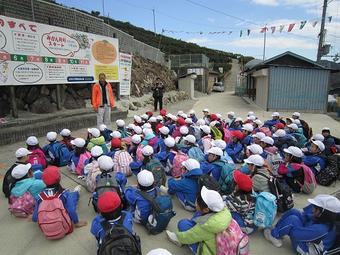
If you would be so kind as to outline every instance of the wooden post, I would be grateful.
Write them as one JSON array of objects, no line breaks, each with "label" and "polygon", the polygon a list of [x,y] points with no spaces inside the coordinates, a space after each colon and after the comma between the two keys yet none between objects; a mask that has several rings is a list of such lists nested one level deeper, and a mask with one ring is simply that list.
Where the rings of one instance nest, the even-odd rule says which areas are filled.
[{"label": "wooden post", "polygon": [[15,91],[14,86],[10,86],[10,98],[12,111],[12,115],[14,118],[18,118],[18,112],[16,100],[15,95]]},{"label": "wooden post", "polygon": [[56,85],[56,97],[57,105],[57,109],[60,110],[62,109],[61,94],[60,88],[61,90],[60,86],[63,86],[61,85]]}]

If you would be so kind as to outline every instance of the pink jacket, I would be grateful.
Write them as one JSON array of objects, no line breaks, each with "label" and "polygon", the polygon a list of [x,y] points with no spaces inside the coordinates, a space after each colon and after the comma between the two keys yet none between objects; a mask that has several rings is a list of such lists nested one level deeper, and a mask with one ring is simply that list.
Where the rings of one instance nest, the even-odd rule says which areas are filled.
[{"label": "pink jacket", "polygon": [[78,163],[76,167],[76,173],[79,175],[83,175],[84,165],[85,167],[85,161],[90,158],[91,158],[91,156],[90,152],[86,151],[86,152],[80,155]]}]

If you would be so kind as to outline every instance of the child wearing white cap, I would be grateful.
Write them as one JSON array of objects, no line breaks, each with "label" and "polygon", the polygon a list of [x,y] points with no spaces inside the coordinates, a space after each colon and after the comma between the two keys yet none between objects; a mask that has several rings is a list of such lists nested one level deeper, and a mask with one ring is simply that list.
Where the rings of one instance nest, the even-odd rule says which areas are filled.
[{"label": "child wearing white cap", "polygon": [[294,137],[297,141],[297,146],[301,148],[307,143],[307,139],[303,134],[303,130],[301,129],[299,129],[298,125],[294,123],[291,124],[286,127],[288,128],[287,133]]},{"label": "child wearing white cap", "polygon": [[243,161],[247,164],[248,169],[250,170],[250,174],[252,178],[253,184],[253,190],[256,192],[261,192],[263,191],[270,192],[270,189],[268,183],[268,179],[270,178],[270,174],[267,168],[264,167],[264,163],[265,163],[264,159],[259,155],[252,155]]},{"label": "child wearing white cap", "polygon": [[273,126],[276,126],[274,125],[281,122],[280,119],[280,114],[277,112],[273,112],[272,115],[272,119],[270,120],[265,121],[263,126],[267,127],[271,129],[272,129]]},{"label": "child wearing white cap", "polygon": [[196,123],[198,119],[194,110],[190,110],[188,114],[190,118],[191,118],[193,123]]},{"label": "child wearing white cap", "polygon": [[99,127],[100,133],[104,138],[107,144],[110,140],[111,142],[111,138],[110,134],[112,133],[112,130],[108,129],[106,125],[105,124],[101,124]]},{"label": "child wearing white cap", "polygon": [[159,152],[165,151],[166,150],[166,146],[164,142],[164,141],[168,136],[169,138],[169,133],[170,131],[168,127],[164,126],[163,126],[160,128],[159,129],[158,142],[156,151]]},{"label": "child wearing white cap", "polygon": [[50,165],[61,166],[66,166],[71,156],[71,154],[66,145],[58,141],[57,140],[57,133],[52,131],[47,133],[46,138],[49,143],[42,148],[48,161],[49,166]]},{"label": "child wearing white cap", "polygon": [[71,143],[74,147],[74,152],[71,156],[70,160],[67,166],[68,169],[73,173],[78,175],[79,176],[83,176],[84,172],[84,168],[85,162],[87,159],[91,158],[91,154],[85,149],[86,141],[82,138],[77,138],[73,140],[72,139]]},{"label": "child wearing white cap", "polygon": [[207,161],[201,163],[201,168],[204,174],[211,174],[213,178],[217,181],[219,181],[223,168],[234,168],[233,164],[228,164],[225,160],[221,160],[223,156],[223,152],[221,148],[217,147],[212,147],[212,148],[208,150]]},{"label": "child wearing white cap", "polygon": [[301,211],[293,208],[285,213],[277,223],[273,229],[264,229],[264,237],[276,247],[280,247],[284,244],[282,240],[284,236],[289,236],[293,250],[300,254],[324,254],[324,252],[331,249],[336,243],[336,233],[335,222],[340,212],[340,201],[334,196],[321,194],[312,199],[308,199],[309,205]]},{"label": "child wearing white cap", "polygon": [[45,155],[41,148],[40,148],[38,139],[34,136],[31,136],[26,139],[26,141],[27,149],[31,152],[28,156],[27,164],[28,163],[30,163],[32,165],[39,165],[39,167],[42,171],[47,165],[47,160]]},{"label": "child wearing white cap", "polygon": [[74,140],[74,137],[72,137],[71,132],[70,130],[65,128],[61,130],[60,134],[62,138],[62,140],[60,140],[60,142],[66,145],[69,150],[69,151],[73,151],[73,147],[71,143],[71,140]]},{"label": "child wearing white cap", "polygon": [[217,191],[209,190],[204,186],[198,194],[196,202],[196,211],[197,211],[191,219],[183,219],[178,222],[178,229],[175,233],[167,230],[166,232],[170,241],[180,246],[184,244],[188,245],[194,254],[215,254],[217,245],[216,242],[216,234],[222,232],[227,229],[231,221],[231,215],[229,211],[225,206],[224,202],[221,196]]},{"label": "child wearing white cap", "polygon": [[125,126],[125,121],[121,119],[118,119],[116,122],[117,128],[117,132],[118,130],[121,134],[121,138],[125,138],[129,136],[130,136],[130,134],[127,130]]},{"label": "child wearing white cap", "polygon": [[98,146],[101,147],[105,155],[108,151],[108,148],[107,148],[105,139],[103,135],[101,135],[101,133],[99,129],[95,128],[89,128],[88,131],[87,144],[86,148],[89,152],[94,146]]},{"label": "child wearing white cap", "polygon": [[325,146],[323,142],[315,140],[316,141],[312,141],[309,151],[305,152],[305,156],[303,159],[303,163],[311,168],[314,174],[317,175],[325,169],[327,165],[324,154],[323,154],[325,150]]},{"label": "child wearing white cap", "polygon": [[136,134],[131,137],[131,143],[129,147],[128,146],[128,151],[130,155],[131,155],[134,160],[136,160],[136,157],[137,149],[142,140],[141,135],[138,135]]},{"label": "child wearing white cap", "polygon": [[85,180],[87,188],[88,191],[93,192],[95,191],[96,183],[96,177],[101,174],[101,173],[98,162],[98,158],[103,155],[103,151],[101,147],[97,146],[94,146],[91,150],[91,158],[87,159],[84,164],[85,164],[84,169],[84,173],[86,176],[86,180]]},{"label": "child wearing white cap", "polygon": [[188,154],[189,158],[195,159],[200,162],[206,161],[205,160],[205,156],[203,152],[196,143],[196,139],[194,135],[188,135],[184,138],[186,149],[186,153]]},{"label": "child wearing white cap", "polygon": [[207,154],[208,150],[212,147],[211,142],[212,141],[211,130],[209,126],[205,125],[204,125],[200,127],[201,133],[201,137],[198,141],[198,144],[201,149],[204,153],[205,154]]}]

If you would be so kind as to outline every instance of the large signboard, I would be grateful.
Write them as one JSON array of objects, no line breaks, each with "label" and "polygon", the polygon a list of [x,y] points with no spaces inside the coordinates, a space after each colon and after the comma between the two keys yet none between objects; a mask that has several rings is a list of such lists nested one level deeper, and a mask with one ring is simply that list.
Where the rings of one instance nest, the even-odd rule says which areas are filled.
[{"label": "large signboard", "polygon": [[120,72],[119,77],[120,75],[120,95],[130,95],[131,74],[132,62],[132,55],[123,53],[120,53],[120,65],[119,63]]},{"label": "large signboard", "polygon": [[113,82],[119,82],[119,58],[118,39],[62,28],[3,16],[0,16],[0,85],[21,85],[44,84],[83,83],[91,83],[98,80],[98,74],[104,72],[106,75],[107,80]]}]

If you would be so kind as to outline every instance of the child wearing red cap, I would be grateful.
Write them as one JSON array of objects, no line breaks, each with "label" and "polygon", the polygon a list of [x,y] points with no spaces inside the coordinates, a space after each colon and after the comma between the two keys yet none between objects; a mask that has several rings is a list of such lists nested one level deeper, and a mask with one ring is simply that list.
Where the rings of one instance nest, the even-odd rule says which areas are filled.
[{"label": "child wearing red cap", "polygon": [[121,225],[132,234],[134,234],[133,229],[133,217],[131,213],[126,211],[121,210],[123,206],[121,200],[121,199],[117,192],[109,191],[105,192],[99,197],[97,207],[100,214],[95,217],[92,222],[91,227],[91,233],[95,236],[98,245],[101,243],[105,236],[106,232],[103,226],[105,224],[109,224],[109,226],[113,228],[115,225],[119,224]]},{"label": "child wearing red cap", "polygon": [[254,225],[253,220],[255,208],[255,199],[252,195],[252,179],[248,175],[244,174],[238,170],[234,172],[233,176],[235,184],[235,188],[232,194],[228,195],[224,197],[225,202],[231,213],[233,218],[239,225],[244,233],[251,234],[254,230]]},{"label": "child wearing red cap", "polygon": [[80,191],[80,186],[78,186],[72,191],[67,190],[62,187],[60,183],[61,179],[59,168],[55,166],[48,166],[44,171],[42,175],[42,181],[46,184],[46,188],[39,194],[39,199],[38,197],[32,218],[34,222],[38,222],[39,207],[42,201],[42,197],[53,198],[51,197],[59,196],[59,198],[62,202],[75,228],[76,227],[82,227],[87,225],[87,221],[79,220],[78,217],[77,211],[76,211],[79,199]]},{"label": "child wearing red cap", "polygon": [[232,158],[235,163],[240,163],[243,161],[244,155],[243,145],[241,143],[242,139],[243,141],[244,136],[241,131],[237,130],[233,131],[231,131],[232,140],[231,142],[227,144],[226,151],[228,155]]}]

